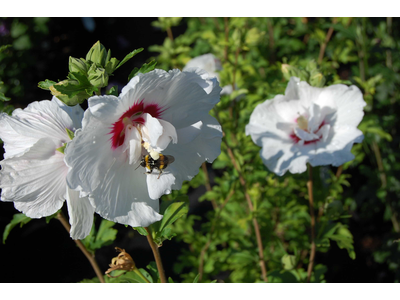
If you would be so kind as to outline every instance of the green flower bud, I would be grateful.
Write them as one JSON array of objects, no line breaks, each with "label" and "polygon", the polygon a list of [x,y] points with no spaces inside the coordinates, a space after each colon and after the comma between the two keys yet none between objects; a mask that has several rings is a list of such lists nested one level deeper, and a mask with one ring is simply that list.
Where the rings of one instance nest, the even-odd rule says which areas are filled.
[{"label": "green flower bud", "polygon": [[311,86],[318,87],[322,87],[324,86],[326,81],[325,77],[321,73],[317,71],[313,71],[310,75],[309,82]]},{"label": "green flower bud", "polygon": [[69,71],[72,72],[76,72],[81,73],[86,75],[90,65],[83,59],[78,59],[73,57],[69,57]]},{"label": "green flower bud", "polygon": [[108,51],[108,54],[106,49],[98,40],[92,47],[89,51],[86,56],[86,60],[104,67],[111,56],[111,51]]},{"label": "green flower bud", "polygon": [[308,72],[304,70],[299,69],[293,66],[286,64],[282,64],[281,66],[281,70],[284,76],[287,80],[290,80],[291,77],[297,77],[301,79],[303,81],[307,81],[309,76]]},{"label": "green flower bud", "polygon": [[96,66],[96,64],[93,64],[90,68],[88,72],[88,79],[90,83],[91,84],[96,87],[100,87],[101,88],[107,86],[108,84],[109,75],[108,74],[104,68]]}]

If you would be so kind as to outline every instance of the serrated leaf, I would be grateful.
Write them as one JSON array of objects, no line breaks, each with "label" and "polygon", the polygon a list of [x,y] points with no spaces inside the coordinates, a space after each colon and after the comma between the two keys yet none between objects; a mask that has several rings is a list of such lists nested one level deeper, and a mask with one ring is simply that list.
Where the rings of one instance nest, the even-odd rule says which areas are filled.
[{"label": "serrated leaf", "polygon": [[156,61],[151,61],[151,62],[143,64],[141,68],[139,69],[135,67],[132,71],[128,77],[128,81],[129,81],[138,74],[140,73],[144,73],[143,74],[151,71],[154,70],[155,67],[157,63]]},{"label": "serrated leaf", "polygon": [[32,219],[26,216],[26,215],[22,213],[17,213],[19,214],[14,214],[13,218],[9,224],[5,227],[3,234],[3,244],[5,244],[5,242],[10,232],[16,225],[20,224],[20,228],[21,227],[26,224]]},{"label": "serrated leaf", "polygon": [[38,87],[45,90],[49,90],[51,86],[55,85],[57,83],[55,82],[47,79],[44,81],[42,81],[38,83]]},{"label": "serrated leaf", "polygon": [[117,66],[115,69],[115,70],[122,66],[124,64],[130,59],[136,55],[137,54],[143,51],[144,49],[145,48],[141,48],[137,49],[133,51],[127,55],[125,57]]}]

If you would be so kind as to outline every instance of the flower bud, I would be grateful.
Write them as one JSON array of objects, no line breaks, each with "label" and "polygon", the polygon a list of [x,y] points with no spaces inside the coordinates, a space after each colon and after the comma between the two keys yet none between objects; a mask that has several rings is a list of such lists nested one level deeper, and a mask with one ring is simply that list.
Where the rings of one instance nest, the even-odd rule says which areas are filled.
[{"label": "flower bud", "polygon": [[69,71],[72,72],[76,72],[80,73],[87,74],[88,68],[89,68],[89,64],[83,59],[78,59],[73,57],[69,57]]},{"label": "flower bud", "polygon": [[105,47],[98,41],[92,47],[89,51],[86,56],[86,60],[104,67],[111,56],[111,52],[109,50],[107,54],[107,52]]},{"label": "flower bud", "polygon": [[88,79],[91,84],[96,87],[104,87],[108,85],[108,82],[109,76],[105,69],[101,67],[96,66],[96,64],[93,64],[90,68],[88,72]]}]

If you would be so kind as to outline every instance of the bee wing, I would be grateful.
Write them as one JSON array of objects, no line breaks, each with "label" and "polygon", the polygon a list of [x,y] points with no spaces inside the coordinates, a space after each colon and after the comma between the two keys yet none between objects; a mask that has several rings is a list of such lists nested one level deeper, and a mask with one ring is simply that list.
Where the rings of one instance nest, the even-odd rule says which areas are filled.
[{"label": "bee wing", "polygon": [[165,155],[165,158],[166,156],[168,160],[168,164],[169,164],[175,161],[175,158],[173,156],[169,155]]}]

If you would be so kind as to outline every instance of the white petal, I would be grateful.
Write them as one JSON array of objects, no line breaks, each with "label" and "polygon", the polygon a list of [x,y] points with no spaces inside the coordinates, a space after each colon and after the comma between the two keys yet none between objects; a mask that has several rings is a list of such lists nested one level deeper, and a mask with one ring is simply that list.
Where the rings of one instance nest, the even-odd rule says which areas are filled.
[{"label": "white petal", "polygon": [[326,88],[320,97],[332,98],[336,102],[337,108],[337,120],[338,124],[348,124],[346,125],[357,127],[361,121],[364,115],[363,108],[366,104],[363,98],[362,92],[355,86],[348,86],[337,84],[338,85],[333,85]]},{"label": "white petal", "polygon": [[209,53],[194,58],[189,61],[183,69],[183,71],[187,71],[190,68],[200,68],[204,70],[209,73],[210,77],[217,77],[217,73],[214,72],[221,69],[221,63],[213,54]]},{"label": "white petal", "polygon": [[80,106],[81,105],[69,106],[67,105],[58,99],[57,97],[53,96],[52,100],[51,101],[56,103],[60,108],[66,112],[71,119],[73,126],[73,128],[68,128],[74,132],[78,129],[82,127],[82,122],[84,111]]},{"label": "white petal", "polygon": [[70,234],[71,238],[75,239],[83,239],[88,236],[91,230],[93,223],[94,211],[94,207],[90,203],[88,198],[79,198],[79,192],[72,190],[67,187],[67,203],[69,218],[69,222],[71,226]]},{"label": "white petal", "polygon": [[141,137],[136,127],[131,126],[127,127],[125,133],[125,144],[128,140],[129,142],[129,164],[133,165],[137,163],[137,161],[141,159],[141,154],[142,150],[141,143]]},{"label": "white petal", "polygon": [[18,109],[14,110],[12,118],[6,114],[0,114],[0,125],[1,129],[0,138],[4,141],[5,153],[5,158],[15,155],[27,148],[31,147],[38,139],[45,138],[50,138],[60,147],[64,143],[70,140],[66,131],[66,128],[73,130],[75,126],[69,115],[54,102],[45,100],[38,102],[34,102],[28,105],[24,110]]},{"label": "white petal", "polygon": [[120,147],[115,150],[111,150],[110,131],[110,125],[104,124],[98,119],[93,117],[89,110],[86,110],[83,123],[85,127],[81,130],[77,130],[74,138],[67,146],[65,150],[65,161],[70,169],[67,176],[67,182],[70,188],[81,190],[86,193],[90,193],[94,189],[102,182],[106,172],[117,157],[125,155],[122,159],[129,161],[128,153],[122,153]]},{"label": "white petal", "polygon": [[319,138],[319,136],[313,133],[310,133],[303,130],[299,128],[295,128],[294,132],[299,138],[305,141],[310,141],[315,140]]},{"label": "white petal", "polygon": [[63,160],[64,155],[55,150],[56,146],[52,140],[48,138],[41,139],[23,154],[6,159],[0,162],[2,167],[0,179],[0,186],[2,189],[2,201],[14,201],[16,208],[26,214],[28,217],[35,218],[51,215],[61,208],[65,198],[66,188],[66,183],[65,179],[68,169]]},{"label": "white petal", "polygon": [[159,208],[159,204],[158,200],[153,200],[149,198],[146,181],[146,176],[142,168],[137,169],[133,166],[127,164],[123,161],[115,161],[115,163],[110,167],[99,186],[90,194],[89,199],[95,207],[95,211],[105,218],[112,221],[136,227],[145,227],[161,219],[163,216],[158,214]]},{"label": "white petal", "polygon": [[157,148],[154,148],[156,151],[161,152],[165,149],[166,149],[170,142],[173,141],[171,142],[175,144],[178,142],[177,137],[177,133],[174,126],[168,122],[161,119],[159,119],[159,121],[163,128],[163,133],[159,138],[157,142]]},{"label": "white petal", "polygon": [[181,72],[178,70],[174,70],[167,72],[158,69],[145,74],[139,74],[133,79],[135,84],[128,84],[127,89],[124,89],[120,96],[124,101],[129,98],[129,103],[143,100],[145,104],[157,104],[163,112],[160,118],[170,123],[177,129],[186,127],[200,120],[203,115],[207,114],[217,102],[219,102],[221,88],[219,86],[217,81],[213,79],[208,79],[208,75],[203,71],[203,73],[199,70],[191,72]]},{"label": "white petal", "polygon": [[[173,189],[180,189],[184,180],[190,180],[199,172],[199,168],[204,161],[212,162],[220,153],[220,147],[222,135],[222,131],[221,127],[213,117],[208,115],[202,121],[202,127],[199,123],[193,124],[193,129],[177,130],[178,136],[178,144],[171,143],[163,153],[165,155],[172,155],[176,160],[166,168],[158,179],[159,173],[151,174],[147,176],[147,182],[150,196],[153,200],[164,194],[168,194]],[[196,138],[190,139],[187,135],[190,131],[195,133]],[[200,133],[197,132],[200,126]],[[182,139],[180,135],[182,133]]]}]

